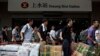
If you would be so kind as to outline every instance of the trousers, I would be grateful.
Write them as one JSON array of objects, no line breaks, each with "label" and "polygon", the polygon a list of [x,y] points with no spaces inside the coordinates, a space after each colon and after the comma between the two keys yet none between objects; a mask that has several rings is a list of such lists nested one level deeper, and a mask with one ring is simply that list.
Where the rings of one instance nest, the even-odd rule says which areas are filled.
[{"label": "trousers", "polygon": [[63,56],[71,56],[71,42],[70,42],[66,39],[63,40],[63,45],[62,50],[63,48],[63,54],[64,52]]}]

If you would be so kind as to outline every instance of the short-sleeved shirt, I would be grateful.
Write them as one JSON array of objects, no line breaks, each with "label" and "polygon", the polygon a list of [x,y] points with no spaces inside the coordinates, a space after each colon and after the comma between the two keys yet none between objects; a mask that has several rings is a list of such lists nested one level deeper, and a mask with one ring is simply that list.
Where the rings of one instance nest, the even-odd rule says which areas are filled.
[{"label": "short-sleeved shirt", "polygon": [[90,36],[94,41],[95,39],[95,28],[94,28],[91,26],[88,30],[88,36]]},{"label": "short-sleeved shirt", "polygon": [[18,33],[17,29],[14,28],[12,31],[12,35],[16,37],[17,38],[19,38],[19,31]]},{"label": "short-sleeved shirt", "polygon": [[89,39],[87,40],[87,44],[91,46],[94,46],[93,40],[94,42],[95,40],[95,28],[94,28],[91,26],[88,30],[88,36],[90,36],[93,41],[92,41]]},{"label": "short-sleeved shirt", "polygon": [[43,26],[45,25],[43,24],[39,27],[39,31],[41,36],[44,42],[45,40],[46,42],[47,31],[47,27]]},{"label": "short-sleeved shirt", "polygon": [[29,24],[25,24],[27,25],[24,25],[21,31],[22,32],[24,33],[24,41],[26,42],[30,42],[32,40],[33,34],[33,29]]},{"label": "short-sleeved shirt", "polygon": [[55,38],[56,37],[56,33],[55,30],[51,30],[50,32],[50,36]]}]

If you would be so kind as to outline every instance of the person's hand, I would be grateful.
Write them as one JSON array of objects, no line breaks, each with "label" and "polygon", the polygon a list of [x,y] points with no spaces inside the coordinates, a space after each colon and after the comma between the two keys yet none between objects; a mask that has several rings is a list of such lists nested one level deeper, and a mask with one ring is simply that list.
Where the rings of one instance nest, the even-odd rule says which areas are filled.
[{"label": "person's hand", "polygon": [[44,40],[41,38],[40,41],[41,42]]},{"label": "person's hand", "polygon": [[92,42],[95,44],[97,44],[97,42],[95,41]]},{"label": "person's hand", "polygon": [[15,41],[17,41],[13,38],[12,37],[12,42]]},{"label": "person's hand", "polygon": [[23,38],[20,39],[23,40]]},{"label": "person's hand", "polygon": [[60,37],[61,40],[64,40],[62,39],[64,38]]}]

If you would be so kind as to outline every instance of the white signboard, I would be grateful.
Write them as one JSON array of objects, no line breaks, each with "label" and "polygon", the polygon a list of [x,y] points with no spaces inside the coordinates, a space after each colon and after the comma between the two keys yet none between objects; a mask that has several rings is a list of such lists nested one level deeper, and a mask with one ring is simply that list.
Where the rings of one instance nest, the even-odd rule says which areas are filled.
[{"label": "white signboard", "polygon": [[8,0],[8,11],[92,11],[92,9],[91,0]]}]

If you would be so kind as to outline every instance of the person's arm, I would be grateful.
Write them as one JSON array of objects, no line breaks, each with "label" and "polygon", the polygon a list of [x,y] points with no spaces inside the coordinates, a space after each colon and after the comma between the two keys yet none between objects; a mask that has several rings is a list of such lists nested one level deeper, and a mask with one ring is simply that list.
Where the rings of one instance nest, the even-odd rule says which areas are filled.
[{"label": "person's arm", "polygon": [[90,40],[95,44],[96,44],[96,40],[95,42],[91,37],[91,36],[88,35],[88,39]]},{"label": "person's arm", "polygon": [[52,32],[51,30],[49,34],[51,41],[53,41]]},{"label": "person's arm", "polygon": [[92,30],[88,30],[88,34],[87,38],[93,42],[95,42],[92,38]]},{"label": "person's arm", "polygon": [[38,30],[38,35],[39,35],[41,40],[43,40],[41,34],[42,36],[43,29],[42,31],[42,26],[40,26]]},{"label": "person's arm", "polygon": [[62,33],[61,31],[60,33],[60,37],[58,37],[62,40],[63,40]]},{"label": "person's arm", "polygon": [[20,33],[21,39],[22,41],[24,38],[24,34],[26,30],[26,28],[28,27],[24,26],[21,31]]},{"label": "person's arm", "polygon": [[37,34],[39,37],[40,41],[42,41],[43,40],[39,32],[37,32]]},{"label": "person's arm", "polygon": [[24,37],[24,33],[22,32],[20,32],[21,39],[22,41]]},{"label": "person's arm", "polygon": [[16,39],[14,38],[16,38],[13,34],[12,37],[12,41],[16,41]]},{"label": "person's arm", "polygon": [[54,34],[53,38],[56,39],[56,31],[54,31],[53,34]]},{"label": "person's arm", "polygon": [[93,40],[91,36],[89,34],[87,38],[93,42]]},{"label": "person's arm", "polygon": [[51,41],[54,41],[52,37],[50,36]]},{"label": "person's arm", "polygon": [[16,34],[14,28],[12,31],[12,41],[16,41],[16,40],[15,37],[16,39],[15,34]]}]

